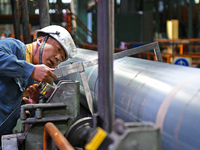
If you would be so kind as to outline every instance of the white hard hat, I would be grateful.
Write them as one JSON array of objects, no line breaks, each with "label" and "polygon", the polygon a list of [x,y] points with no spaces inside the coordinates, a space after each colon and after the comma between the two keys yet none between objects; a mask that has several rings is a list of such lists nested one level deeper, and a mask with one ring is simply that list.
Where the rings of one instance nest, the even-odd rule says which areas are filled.
[{"label": "white hard hat", "polygon": [[36,30],[35,33],[36,38],[40,37],[38,36],[43,36],[48,35],[57,41],[63,48],[65,52],[66,58],[65,60],[69,59],[67,58],[72,58],[76,55],[77,51],[75,44],[69,32],[64,28],[60,26],[56,25],[51,25],[46,27],[45,27],[40,30]]}]

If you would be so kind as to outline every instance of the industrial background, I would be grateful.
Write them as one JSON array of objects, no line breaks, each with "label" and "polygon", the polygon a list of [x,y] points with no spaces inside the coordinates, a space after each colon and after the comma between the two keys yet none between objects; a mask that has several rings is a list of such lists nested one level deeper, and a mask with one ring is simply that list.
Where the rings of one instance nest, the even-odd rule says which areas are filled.
[{"label": "industrial background", "polygon": [[[163,56],[163,61],[169,63],[174,63],[174,57],[187,57],[190,66],[198,66],[199,62],[199,58],[198,54],[199,48],[199,30],[200,18],[198,14],[200,10],[199,1],[197,0],[151,0],[114,0],[115,26],[115,48],[119,48],[124,49],[136,47],[147,43],[155,41],[159,42]],[[49,10],[50,24],[57,24],[66,27],[71,33],[76,43],[80,47],[90,47],[90,49],[95,49],[95,45],[97,45],[97,6],[98,2],[94,0],[87,0],[81,1],[77,0],[69,1],[53,0],[49,0],[49,4],[48,8]],[[40,28],[39,9],[38,0],[30,0],[25,3],[22,1],[17,1],[17,11],[11,4],[15,4],[17,0],[0,0],[0,30],[1,38],[9,36],[24,40],[23,27],[26,22],[22,19],[24,13],[24,20],[27,18],[30,28],[30,34],[26,32],[30,38],[27,39],[26,43],[34,39],[34,30]],[[151,59],[152,55],[145,53],[140,57]],[[16,15],[20,20],[15,21]],[[27,9],[23,9],[24,5],[27,5]],[[18,13],[11,13],[15,11]],[[16,28],[13,27],[14,24]]]},{"label": "industrial background", "polygon": [[[200,132],[199,128],[200,120],[200,103],[199,99],[200,93],[199,83],[200,71],[200,5],[199,0],[0,0],[0,38],[11,37],[16,38],[26,43],[32,42],[35,38],[34,31],[50,24],[60,25],[66,28],[71,34],[78,49],[78,54],[74,59],[61,63],[56,74],[59,79],[57,87],[45,103],[34,104],[30,106],[24,104],[21,109],[21,122],[12,135],[6,135],[2,137],[2,149],[6,149],[10,146],[14,149],[25,149],[29,150],[40,149],[75,149],[80,150],[84,149],[91,150],[96,149],[107,150],[147,150],[198,150],[200,146]],[[36,110],[36,118],[26,118],[25,111],[31,109]],[[50,144],[49,136],[55,141]]]}]

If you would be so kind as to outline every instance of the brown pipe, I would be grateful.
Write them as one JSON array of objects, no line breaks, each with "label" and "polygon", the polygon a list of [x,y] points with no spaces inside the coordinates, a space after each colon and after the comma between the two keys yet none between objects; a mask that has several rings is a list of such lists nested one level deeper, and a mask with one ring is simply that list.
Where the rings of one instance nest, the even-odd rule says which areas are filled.
[{"label": "brown pipe", "polygon": [[48,150],[52,149],[51,146],[52,146],[51,142],[51,138],[52,138],[60,150],[74,150],[74,149],[68,141],[63,135],[57,128],[53,123],[49,122],[50,123],[46,123],[44,128],[43,143],[43,150]]}]

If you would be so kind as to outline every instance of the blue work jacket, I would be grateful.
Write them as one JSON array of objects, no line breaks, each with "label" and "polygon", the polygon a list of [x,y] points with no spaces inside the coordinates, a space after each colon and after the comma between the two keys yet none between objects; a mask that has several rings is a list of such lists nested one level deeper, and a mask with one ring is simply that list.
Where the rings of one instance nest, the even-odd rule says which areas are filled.
[{"label": "blue work jacket", "polygon": [[19,118],[20,114],[21,99],[26,88],[34,82],[30,77],[33,71],[34,67],[34,65],[30,63],[26,62],[26,45],[20,41],[12,38],[5,38],[0,40],[0,136],[6,134],[10,134],[15,126],[18,118]]}]

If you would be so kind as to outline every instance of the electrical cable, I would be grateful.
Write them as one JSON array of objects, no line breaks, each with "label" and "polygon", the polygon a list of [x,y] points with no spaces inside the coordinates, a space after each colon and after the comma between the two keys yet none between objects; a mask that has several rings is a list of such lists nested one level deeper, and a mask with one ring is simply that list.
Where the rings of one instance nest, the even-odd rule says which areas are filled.
[{"label": "electrical cable", "polygon": [[0,125],[1,128],[2,126],[10,117],[17,109],[21,103],[21,101],[20,101],[13,111],[9,114],[6,118]]}]

